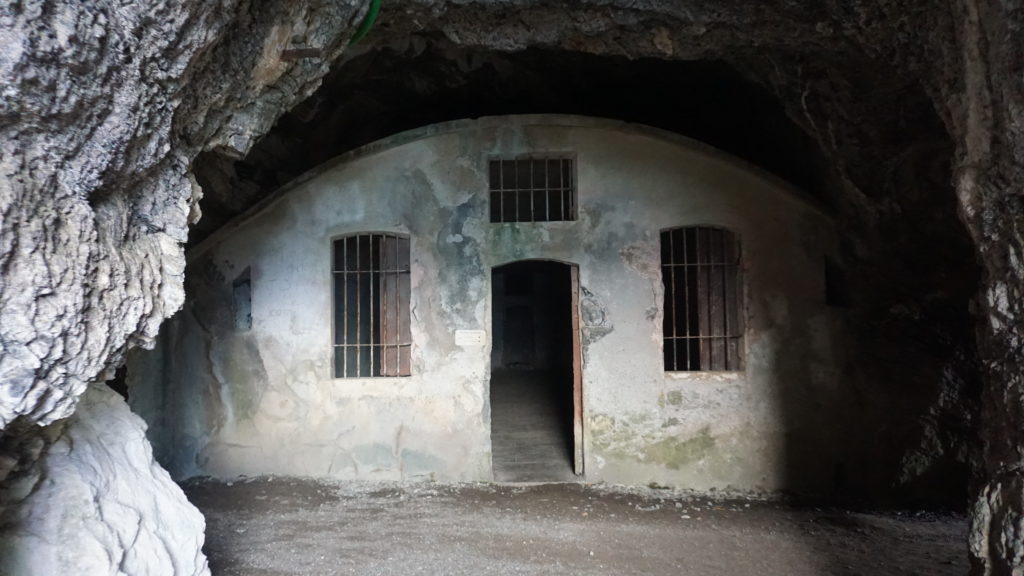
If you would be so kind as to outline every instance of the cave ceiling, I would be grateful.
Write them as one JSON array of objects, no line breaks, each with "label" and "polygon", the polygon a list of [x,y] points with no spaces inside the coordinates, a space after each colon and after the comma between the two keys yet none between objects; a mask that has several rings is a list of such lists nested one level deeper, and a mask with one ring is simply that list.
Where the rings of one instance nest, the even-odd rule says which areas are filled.
[{"label": "cave ceiling", "polygon": [[[319,88],[309,97],[283,113],[269,131],[245,154],[230,146],[212,146],[194,161],[193,170],[204,191],[203,220],[189,232],[192,245],[287,181],[334,156],[386,136],[423,125],[455,119],[514,113],[562,113],[598,116],[651,125],[697,139],[766,169],[831,206],[841,203],[838,180],[851,183],[857,192],[880,199],[893,196],[894,176],[923,175],[932,183],[948,190],[952,142],[919,77],[898,72],[879,52],[870,53],[846,36],[824,12],[735,5],[700,16],[656,6],[655,13],[612,8],[571,11],[560,5],[483,11],[457,8],[439,15],[415,4],[387,6],[371,34],[333,63]],[[741,27],[747,22],[757,22],[754,35]]]}]

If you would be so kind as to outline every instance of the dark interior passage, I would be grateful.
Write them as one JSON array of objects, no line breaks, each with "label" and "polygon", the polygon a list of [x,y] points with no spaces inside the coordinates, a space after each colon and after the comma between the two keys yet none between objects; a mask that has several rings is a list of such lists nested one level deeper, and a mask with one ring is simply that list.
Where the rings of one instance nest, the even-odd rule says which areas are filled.
[{"label": "dark interior passage", "polygon": [[493,272],[491,416],[492,459],[496,481],[510,482],[569,480],[573,478],[573,360],[570,265],[550,261],[523,261],[496,268]]}]

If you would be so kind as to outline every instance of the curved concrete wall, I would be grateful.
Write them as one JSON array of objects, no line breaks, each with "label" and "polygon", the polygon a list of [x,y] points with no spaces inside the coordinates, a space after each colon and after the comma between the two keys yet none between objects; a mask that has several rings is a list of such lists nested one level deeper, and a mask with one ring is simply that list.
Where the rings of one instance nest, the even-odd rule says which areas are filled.
[{"label": "curved concrete wall", "polygon": [[[697,143],[629,124],[563,116],[526,116],[453,122],[405,133],[348,154],[310,173],[191,251],[187,283],[188,305],[165,327],[156,351],[134,355],[128,371],[132,406],[150,422],[151,439],[162,462],[178,477],[204,473],[222,477],[271,473],[344,478],[490,480],[489,347],[460,347],[453,342],[456,329],[490,330],[491,267],[521,259],[553,259],[578,264],[581,286],[586,480],[694,488],[831,490],[850,465],[844,461],[848,432],[859,416],[841,367],[848,364],[834,312],[825,306],[824,261],[836,241],[829,220],[821,211],[772,178]],[[742,373],[664,373],[662,365],[662,290],[658,231],[670,227],[699,224],[727,227],[740,234],[743,246],[746,367]],[[330,254],[333,236],[366,231],[399,232],[411,236],[413,376],[404,378],[332,379]],[[572,222],[493,224],[488,220],[488,158],[571,152],[577,162],[579,219]],[[252,329],[236,331],[231,308],[232,281],[247,269],[251,275]]]}]

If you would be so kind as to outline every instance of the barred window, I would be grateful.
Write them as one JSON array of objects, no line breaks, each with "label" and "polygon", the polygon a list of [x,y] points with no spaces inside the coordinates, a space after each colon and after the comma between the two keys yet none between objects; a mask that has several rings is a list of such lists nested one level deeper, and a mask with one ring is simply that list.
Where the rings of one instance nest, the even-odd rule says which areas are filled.
[{"label": "barred window", "polygon": [[490,222],[507,222],[573,221],[577,219],[576,189],[573,159],[560,157],[556,158],[531,158],[492,160],[489,165],[490,193]]},{"label": "barred window", "polygon": [[411,375],[411,333],[409,320],[410,298],[410,262],[408,237],[393,234],[371,233],[342,237],[333,242],[334,309],[334,378],[406,376]]},{"label": "barred window", "polygon": [[740,278],[740,242],[734,233],[724,229],[700,226],[669,229],[661,232],[661,257],[664,288],[664,321],[663,325],[664,367],[666,371],[735,371],[743,368],[743,317]]}]

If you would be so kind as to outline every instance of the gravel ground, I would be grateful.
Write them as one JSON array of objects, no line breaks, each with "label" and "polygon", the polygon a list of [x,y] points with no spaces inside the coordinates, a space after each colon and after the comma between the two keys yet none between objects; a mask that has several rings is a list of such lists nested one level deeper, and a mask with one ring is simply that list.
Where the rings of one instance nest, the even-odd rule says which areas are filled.
[{"label": "gravel ground", "polygon": [[570,574],[576,575],[623,574],[744,576],[893,575],[962,576],[967,573],[965,519],[957,515],[922,513],[870,513],[833,509],[803,508],[756,500],[716,500],[659,490],[606,488],[573,484],[522,485],[342,484],[269,477],[232,482],[194,481],[184,486],[189,497],[207,517],[206,551],[215,576],[265,576],[359,574],[443,575]]}]

